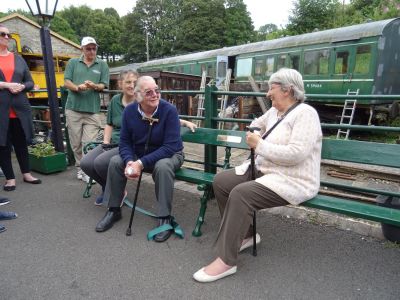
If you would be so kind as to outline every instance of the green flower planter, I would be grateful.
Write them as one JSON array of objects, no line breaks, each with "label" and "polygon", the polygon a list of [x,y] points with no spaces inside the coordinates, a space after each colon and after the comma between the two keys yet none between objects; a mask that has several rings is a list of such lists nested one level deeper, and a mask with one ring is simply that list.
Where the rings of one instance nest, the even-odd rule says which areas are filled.
[{"label": "green flower planter", "polygon": [[59,152],[56,153],[52,155],[42,157],[38,157],[30,153],[29,152],[29,157],[30,165],[31,169],[35,171],[40,173],[47,174],[53,173],[65,170],[67,165],[66,162],[66,157],[65,153]]}]

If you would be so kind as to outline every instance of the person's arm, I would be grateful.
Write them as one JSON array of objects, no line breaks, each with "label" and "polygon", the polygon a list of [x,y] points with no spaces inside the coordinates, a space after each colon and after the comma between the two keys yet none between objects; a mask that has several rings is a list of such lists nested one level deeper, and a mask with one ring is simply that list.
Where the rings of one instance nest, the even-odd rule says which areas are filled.
[{"label": "person's arm", "polygon": [[71,91],[74,92],[78,93],[82,91],[86,91],[88,89],[84,83],[79,84],[74,82],[73,81],[73,75],[76,64],[78,60],[73,58],[69,60],[65,69],[64,76],[64,86]]},{"label": "person's arm", "polygon": [[197,125],[189,121],[188,121],[181,119],[180,120],[180,126],[189,128],[192,132],[195,132],[195,130],[197,127]]},{"label": "person's arm", "polygon": [[64,82],[64,86],[70,90],[74,92],[79,92],[88,90],[88,88],[85,83],[79,85],[75,84],[70,80],[69,79],[65,79]]},{"label": "person's arm", "polygon": [[132,139],[132,133],[129,124],[128,119],[133,117],[130,115],[134,113],[134,109],[130,109],[129,105],[123,112],[121,126],[119,145],[119,153],[126,166],[129,161],[134,161],[135,155],[134,156],[135,150],[135,145]]},{"label": "person's arm", "polygon": [[92,89],[96,91],[100,91],[104,90],[105,86],[105,84],[101,83],[96,84],[93,82],[89,80],[86,80],[84,83],[88,89]]},{"label": "person's arm", "polygon": [[24,69],[24,73],[23,78],[21,84],[22,90],[25,92],[32,90],[34,86],[34,82],[32,78],[31,74],[27,65],[25,61],[20,57],[19,56],[19,60],[22,61]]},{"label": "person's arm", "polygon": [[107,124],[105,127],[104,131],[103,144],[110,144],[111,142],[112,133],[113,129],[113,126]]}]

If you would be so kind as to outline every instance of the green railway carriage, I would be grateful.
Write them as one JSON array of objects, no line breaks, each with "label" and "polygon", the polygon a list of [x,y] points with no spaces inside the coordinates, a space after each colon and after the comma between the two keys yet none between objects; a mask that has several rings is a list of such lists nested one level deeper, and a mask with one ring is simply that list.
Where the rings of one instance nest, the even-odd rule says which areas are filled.
[{"label": "green railway carriage", "polygon": [[[203,71],[207,71],[207,75],[215,79],[218,85],[225,77],[227,68],[233,69],[233,78],[236,83],[247,82],[250,75],[258,82],[266,81],[272,73],[282,67],[289,67],[297,69],[303,74],[307,94],[346,94],[348,90],[359,90],[359,94],[400,94],[400,19],[397,18],[322,31],[231,47],[154,60],[139,64],[139,71],[147,71],[162,70],[197,75],[201,75]],[[374,104],[373,100],[359,100],[368,104]]]},{"label": "green railway carriage", "polygon": [[[400,19],[392,19],[333,29],[252,44],[253,52],[248,52],[237,55],[236,60],[235,80],[239,82],[248,80],[250,74],[258,81],[266,80],[275,71],[282,67],[288,67],[298,69],[303,75],[307,94],[345,94],[349,91],[359,90],[359,94],[400,94]],[[377,104],[383,102],[376,100],[359,100],[358,104]],[[334,102],[338,100],[323,99],[323,102]]]},{"label": "green railway carriage", "polygon": [[[161,59],[154,60],[138,64],[138,71],[169,71],[200,76],[205,71],[209,77],[215,80],[217,86],[221,85],[226,75],[228,68],[232,70],[231,82],[238,84],[249,82],[249,76],[253,77],[256,82],[261,83],[266,81],[272,73],[283,67],[288,67],[296,69],[303,75],[307,94],[339,94],[344,95],[348,93],[357,91],[361,95],[400,95],[400,18],[395,18],[310,33],[271,40],[212,50]],[[344,99],[327,98],[326,96],[320,99],[316,97],[310,97],[309,102],[316,106],[320,113],[328,111],[327,118],[321,117],[328,122],[340,115]],[[363,99],[357,100],[357,111],[358,123],[370,122],[374,112],[382,105],[388,106],[393,100]],[[398,108],[396,103],[391,107]]]}]

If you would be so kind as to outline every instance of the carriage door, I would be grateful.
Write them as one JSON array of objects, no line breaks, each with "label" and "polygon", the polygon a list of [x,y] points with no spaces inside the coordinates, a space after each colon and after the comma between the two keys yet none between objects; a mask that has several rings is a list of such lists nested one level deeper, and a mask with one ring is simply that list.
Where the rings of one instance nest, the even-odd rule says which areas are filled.
[{"label": "carriage door", "polygon": [[333,77],[333,81],[332,92],[336,94],[346,94],[349,89],[351,90],[352,81],[354,66],[354,48],[348,47],[335,47],[334,50],[334,60]]},{"label": "carriage door", "polygon": [[224,81],[226,77],[228,66],[228,57],[226,56],[217,56],[217,60],[216,77],[216,85],[217,87],[221,85]]}]

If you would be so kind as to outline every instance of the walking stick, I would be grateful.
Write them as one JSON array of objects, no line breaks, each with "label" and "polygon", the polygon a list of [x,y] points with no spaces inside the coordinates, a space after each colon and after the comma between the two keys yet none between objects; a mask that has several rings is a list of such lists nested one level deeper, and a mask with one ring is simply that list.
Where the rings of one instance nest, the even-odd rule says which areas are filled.
[{"label": "walking stick", "polygon": [[[253,215],[253,247],[252,254],[253,256],[257,256],[256,239],[256,210],[254,210]],[[251,148],[250,158],[251,162],[251,179],[254,180],[256,179],[255,168],[255,152],[254,148]],[[247,127],[247,128],[250,132],[254,132],[256,130],[260,131],[260,128],[256,127]]]},{"label": "walking stick", "polygon": [[[141,182],[143,171],[142,169],[139,176],[135,194],[134,200],[130,217],[129,225],[126,231],[126,236],[130,236],[131,234],[131,229],[134,215],[138,197]],[[142,120],[150,122],[149,123],[149,130],[145,145],[144,152],[143,156],[147,153],[150,140],[153,126],[153,123],[159,121],[159,119],[148,117],[143,116]]]}]

